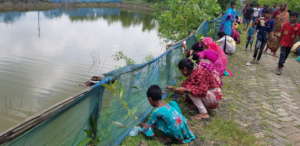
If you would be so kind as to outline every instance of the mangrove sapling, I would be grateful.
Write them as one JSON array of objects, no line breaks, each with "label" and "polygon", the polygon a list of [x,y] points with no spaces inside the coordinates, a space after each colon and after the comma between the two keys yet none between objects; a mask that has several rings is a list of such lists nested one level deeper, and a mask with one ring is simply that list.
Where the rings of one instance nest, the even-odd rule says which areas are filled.
[{"label": "mangrove sapling", "polygon": [[100,125],[98,126],[103,130],[99,131],[100,143],[104,142],[111,138],[112,135],[116,132],[115,129],[126,129],[131,128],[131,126],[128,122],[137,120],[136,112],[137,114],[137,108],[129,108],[132,107],[128,104],[127,100],[130,100],[130,98],[125,98],[126,94],[126,90],[127,92],[131,87],[135,91],[136,91],[141,88],[134,86],[130,87],[129,89],[124,87],[125,86],[121,84],[120,80],[115,80],[115,81],[108,84],[103,85],[104,88],[105,86],[105,93],[107,98],[103,99],[101,110],[101,114],[100,112],[101,117],[99,121]]},{"label": "mangrove sapling", "polygon": [[[119,97],[117,98],[116,98],[122,106],[123,108],[127,110],[127,114],[125,118],[126,119],[132,118],[136,120],[137,119],[139,118],[135,115],[138,109],[136,107],[130,108],[128,103],[126,99],[124,98],[125,88],[121,83],[120,81],[116,80],[114,83],[110,84],[106,84],[102,85],[115,97]],[[131,87],[137,89],[139,88],[137,87]]]},{"label": "mangrove sapling", "polygon": [[118,51],[113,57],[114,57],[114,60],[119,61],[125,61],[126,65],[129,65],[137,63],[131,58],[125,55],[122,51]]},{"label": "mangrove sapling", "polygon": [[95,146],[100,142],[100,138],[97,134],[97,119],[96,115],[92,115],[89,120],[89,128],[84,130],[85,133],[87,137],[81,141],[78,145],[79,146]]}]

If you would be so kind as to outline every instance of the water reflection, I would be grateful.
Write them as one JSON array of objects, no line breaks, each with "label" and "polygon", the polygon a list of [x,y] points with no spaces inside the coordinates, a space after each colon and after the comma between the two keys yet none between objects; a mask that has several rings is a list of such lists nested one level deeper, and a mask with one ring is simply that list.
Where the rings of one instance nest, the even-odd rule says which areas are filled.
[{"label": "water reflection", "polygon": [[[45,17],[50,19],[59,18],[63,16],[63,15],[67,15],[71,21],[75,22],[78,21],[96,21],[100,19],[101,18],[106,20],[110,24],[118,22],[121,22],[122,26],[127,28],[133,25],[138,25],[142,24],[143,28],[142,31],[150,30],[154,29],[156,25],[155,21],[153,18],[153,16],[145,14],[129,11],[120,10],[119,8],[80,8],[76,9],[72,9],[70,10],[62,9],[58,9],[46,11],[41,12]],[[0,13],[0,22],[9,23],[14,23],[14,22],[19,20],[23,15],[24,17],[24,13],[20,12],[9,12],[7,13]]]},{"label": "water reflection", "polygon": [[121,51],[126,55],[132,58],[139,63],[143,62],[146,56],[150,55],[157,56],[163,52],[161,40],[158,36],[156,24],[152,16],[147,14],[129,11],[125,11],[115,8],[83,8],[69,10],[57,9],[49,11],[35,12],[18,12],[0,13],[0,32],[1,36],[0,43],[0,132],[13,126],[30,116],[82,90],[80,84],[93,75],[107,72],[121,65],[122,63],[114,61],[112,57],[116,52]]},{"label": "water reflection", "polygon": [[12,23],[20,19],[22,15],[23,17],[24,13],[18,12],[8,12],[6,13],[0,13],[0,22],[8,23]]}]

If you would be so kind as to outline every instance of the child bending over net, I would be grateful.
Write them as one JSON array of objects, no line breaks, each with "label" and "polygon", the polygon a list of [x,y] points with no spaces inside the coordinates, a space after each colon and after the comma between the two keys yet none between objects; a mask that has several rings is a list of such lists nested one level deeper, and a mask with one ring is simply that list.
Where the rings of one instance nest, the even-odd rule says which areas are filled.
[{"label": "child bending over net", "polygon": [[172,139],[172,142],[181,143],[187,143],[192,142],[195,138],[195,136],[189,128],[188,123],[187,125],[187,120],[182,114],[181,110],[178,105],[175,101],[172,101],[168,103],[164,103],[162,100],[162,92],[159,86],[155,85],[153,85],[148,89],[147,94],[149,103],[154,107],[154,108],[147,122],[141,124],[144,130],[143,130],[146,136],[154,136],[153,132],[148,131],[152,131],[152,127],[158,130],[171,139]]}]

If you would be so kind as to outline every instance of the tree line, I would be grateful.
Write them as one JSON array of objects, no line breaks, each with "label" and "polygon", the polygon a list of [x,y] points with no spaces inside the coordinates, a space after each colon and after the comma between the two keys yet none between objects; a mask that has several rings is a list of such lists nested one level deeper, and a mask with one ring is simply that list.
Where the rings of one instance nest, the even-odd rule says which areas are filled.
[{"label": "tree line", "polygon": [[282,4],[287,4],[289,8],[289,10],[295,11],[299,13],[300,11],[300,0],[246,0],[246,3],[252,3],[262,5],[267,5],[271,7]]},{"label": "tree line", "polygon": [[46,2],[49,0],[0,0],[0,3],[8,2],[13,3],[27,3],[40,2]]}]

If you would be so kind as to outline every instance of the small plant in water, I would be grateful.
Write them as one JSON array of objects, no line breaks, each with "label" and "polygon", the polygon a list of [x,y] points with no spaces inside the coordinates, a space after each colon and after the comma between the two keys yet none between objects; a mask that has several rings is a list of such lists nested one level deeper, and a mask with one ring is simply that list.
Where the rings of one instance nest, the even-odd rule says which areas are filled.
[{"label": "small plant in water", "polygon": [[113,54],[114,60],[119,61],[123,61],[121,60],[125,61],[126,65],[136,64],[135,63],[135,61],[131,58],[127,56],[121,51],[117,52],[114,56]]},{"label": "small plant in water", "polygon": [[[124,87],[121,83],[121,82],[117,80],[112,83],[110,84],[105,84],[103,85],[113,96],[118,97],[120,98],[117,98],[122,106],[127,110],[127,113],[126,118],[132,118],[136,120],[137,118],[137,116],[135,115],[138,109],[136,108],[130,108],[126,99],[124,99],[125,88]],[[138,89],[138,87],[136,87],[134,86],[134,87],[131,88]],[[116,122],[119,123],[121,122]]]},{"label": "small plant in water", "polygon": [[149,55],[145,57],[145,61],[148,62],[154,59],[154,56],[153,55]]}]

